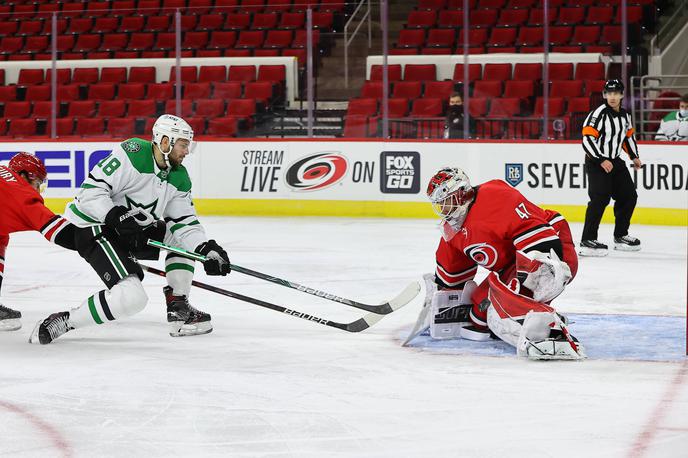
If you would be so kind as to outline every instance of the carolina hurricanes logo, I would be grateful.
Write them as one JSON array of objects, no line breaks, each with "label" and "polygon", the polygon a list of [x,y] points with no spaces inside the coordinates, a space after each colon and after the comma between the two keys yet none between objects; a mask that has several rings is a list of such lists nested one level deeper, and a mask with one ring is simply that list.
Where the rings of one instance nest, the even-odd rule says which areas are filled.
[{"label": "carolina hurricanes logo", "polygon": [[290,166],[286,173],[285,178],[287,185],[296,191],[313,191],[326,188],[340,181],[346,173],[348,167],[347,161],[342,155],[332,152],[326,152],[307,156],[297,161]]},{"label": "carolina hurricanes logo", "polygon": [[488,269],[494,266],[498,258],[498,254],[495,248],[486,243],[479,243],[477,244],[469,245],[464,250],[466,254],[478,264]]}]

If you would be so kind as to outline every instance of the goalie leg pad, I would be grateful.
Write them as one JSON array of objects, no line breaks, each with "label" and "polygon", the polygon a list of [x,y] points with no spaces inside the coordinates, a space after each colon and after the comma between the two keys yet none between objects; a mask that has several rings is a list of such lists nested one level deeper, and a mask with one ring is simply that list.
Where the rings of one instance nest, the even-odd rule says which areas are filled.
[{"label": "goalie leg pad", "polygon": [[465,290],[475,287],[475,282],[470,282],[472,285],[467,284],[464,290],[446,290],[438,291],[433,295],[431,305],[432,322],[430,324],[430,334],[433,339],[447,339],[458,338],[463,327],[470,323],[469,313],[472,306],[470,302],[470,292]]}]

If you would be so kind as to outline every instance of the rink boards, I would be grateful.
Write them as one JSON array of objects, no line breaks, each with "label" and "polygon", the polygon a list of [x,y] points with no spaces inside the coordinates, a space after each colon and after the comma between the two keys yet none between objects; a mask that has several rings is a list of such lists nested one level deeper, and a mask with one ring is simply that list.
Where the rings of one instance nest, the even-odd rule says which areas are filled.
[{"label": "rink boards", "polygon": [[[234,141],[199,141],[194,154],[184,161],[192,177],[195,206],[200,214],[233,215],[296,215],[388,217],[433,217],[425,196],[425,188],[430,177],[443,166],[459,166],[466,171],[474,184],[496,178],[504,180],[521,191],[529,200],[548,208],[559,210],[571,221],[583,221],[587,198],[587,182],[583,167],[583,153],[579,142],[521,142],[515,143],[472,141],[371,141],[243,139]],[[688,157],[685,144],[651,142],[640,144],[640,154],[645,166],[640,172],[630,168],[639,196],[633,222],[643,224],[686,225],[688,221]],[[110,152],[115,142],[77,142],[61,141],[37,143],[29,142],[4,143],[0,152],[0,162],[7,161],[17,150],[35,153],[45,161],[50,176],[45,198],[54,210],[60,212],[68,200],[75,194],[91,168]],[[611,205],[605,215],[605,221],[613,221]]]}]

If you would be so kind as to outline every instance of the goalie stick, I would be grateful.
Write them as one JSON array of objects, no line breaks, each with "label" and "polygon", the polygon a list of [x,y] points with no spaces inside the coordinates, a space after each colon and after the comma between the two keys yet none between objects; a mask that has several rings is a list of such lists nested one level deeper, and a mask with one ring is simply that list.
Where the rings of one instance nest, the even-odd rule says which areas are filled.
[{"label": "goalie stick", "polygon": [[[192,285],[197,287],[203,289],[256,305],[320,324],[350,332],[360,332],[365,330],[382,319],[384,315],[369,313],[363,317],[352,322],[346,323],[335,322],[279,305],[264,301],[251,297],[193,280]],[[144,265],[140,265],[143,269],[151,273],[164,277],[166,276],[165,272],[155,268]]]},{"label": "goalie stick", "polygon": [[[232,270],[243,274],[257,278],[318,297],[352,307],[383,315],[388,314],[404,306],[413,300],[420,290],[420,286],[417,282],[413,282],[406,287],[399,295],[392,299],[379,305],[365,304],[312,288],[293,282],[233,264],[229,264]],[[148,245],[175,253],[201,262],[206,260],[205,256],[176,247],[170,246],[160,242],[152,240],[148,240]]]}]

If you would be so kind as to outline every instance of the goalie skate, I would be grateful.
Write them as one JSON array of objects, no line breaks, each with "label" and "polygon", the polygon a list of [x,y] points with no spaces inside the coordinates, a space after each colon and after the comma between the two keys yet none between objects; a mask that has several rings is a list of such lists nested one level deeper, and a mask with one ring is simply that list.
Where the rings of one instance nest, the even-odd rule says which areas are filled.
[{"label": "goalie skate", "polygon": [[519,356],[525,356],[529,359],[534,360],[581,360],[587,357],[584,347],[573,338],[577,350],[563,336],[545,339],[540,341],[533,341],[526,338],[521,341],[518,351]]},{"label": "goalie skate", "polygon": [[211,316],[204,312],[198,310],[189,304],[187,297],[182,295],[179,296],[173,295],[171,287],[165,287],[163,290],[165,294],[167,305],[167,318],[170,336],[174,337],[178,337],[207,334],[212,332]]},{"label": "goalie skate", "polygon": [[21,329],[21,312],[12,309],[1,304],[0,305],[0,331],[13,331]]}]

